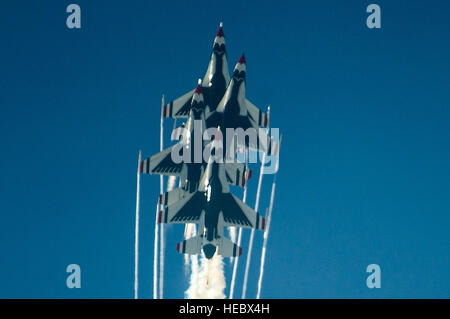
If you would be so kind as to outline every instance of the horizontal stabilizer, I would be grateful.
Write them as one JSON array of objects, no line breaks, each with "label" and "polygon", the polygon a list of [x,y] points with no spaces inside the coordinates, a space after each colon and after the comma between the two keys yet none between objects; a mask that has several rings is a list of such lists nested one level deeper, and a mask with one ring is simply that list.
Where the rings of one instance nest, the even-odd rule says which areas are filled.
[{"label": "horizontal stabilizer", "polygon": [[219,247],[218,254],[224,257],[237,257],[242,255],[242,248],[237,245],[230,240],[224,237],[221,237]]},{"label": "horizontal stabilizer", "polygon": [[179,253],[186,254],[199,254],[201,253],[202,243],[202,238],[199,236],[195,236],[193,237],[188,239],[181,242],[177,244],[177,250]]}]

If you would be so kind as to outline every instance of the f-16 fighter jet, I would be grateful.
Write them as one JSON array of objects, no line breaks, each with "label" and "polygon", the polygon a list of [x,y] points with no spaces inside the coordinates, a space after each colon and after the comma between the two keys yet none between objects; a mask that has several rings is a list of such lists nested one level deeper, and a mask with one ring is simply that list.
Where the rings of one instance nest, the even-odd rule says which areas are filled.
[{"label": "f-16 fighter jet", "polygon": [[[225,39],[221,24],[214,40],[213,49],[207,70],[202,82],[202,88],[205,100],[205,106],[207,106],[209,112],[214,112],[222,99],[226,91],[230,81],[225,44]],[[172,101],[163,107],[163,116],[173,118],[188,118],[190,109],[190,102],[194,92],[193,90]],[[268,119],[267,115],[246,99],[246,109],[241,112],[248,110],[252,118],[260,126],[267,126]],[[217,127],[215,124],[213,127]]]},{"label": "f-16 fighter jet", "polygon": [[[225,40],[221,24],[214,40],[213,48],[209,64],[205,75],[203,79],[202,86],[204,96],[206,104],[210,105],[214,110],[223,95],[230,79],[225,46]],[[192,90],[164,106],[163,111],[163,117],[180,118],[187,118],[189,115],[191,99],[194,93],[194,90]]]},{"label": "f-16 fighter jet", "polygon": [[[194,91],[191,101],[189,115],[188,119],[179,142],[157,154],[148,158],[141,162],[140,172],[146,174],[156,174],[180,177],[181,187],[172,191],[160,195],[159,202],[166,206],[182,198],[187,194],[197,191],[201,177],[205,170],[207,163],[203,158],[203,151],[202,140],[198,141],[195,135],[202,137],[205,129],[206,129],[204,115],[204,96],[202,92],[203,89],[199,83]],[[251,171],[246,168],[243,164],[236,161],[232,163],[226,163],[224,167],[225,171],[226,180],[233,185],[240,186],[244,186],[246,182],[251,176]],[[175,159],[173,154],[177,154],[179,158]],[[198,132],[193,131],[198,130]]]},{"label": "f-16 fighter jet", "polygon": [[272,142],[267,133],[258,131],[260,126],[268,126],[268,119],[267,115],[245,98],[246,86],[246,61],[243,53],[235,67],[231,80],[223,97],[215,110],[213,110],[207,106],[206,113],[206,122],[208,127],[215,127],[220,126],[224,128],[243,129],[244,131],[252,127],[255,131],[255,137],[254,141],[246,141],[244,146],[254,149],[260,150],[270,154]]},{"label": "f-16 fighter jet", "polygon": [[199,254],[203,250],[205,257],[211,259],[216,252],[224,257],[233,257],[242,255],[242,248],[235,244],[224,236],[223,231],[224,227],[243,227],[263,230],[265,226],[265,219],[235,196],[231,193],[227,179],[225,169],[225,164],[210,161],[202,175],[197,191],[186,196],[182,199],[169,205],[165,210],[160,211],[158,219],[159,223],[195,223],[199,225],[199,235],[183,241],[177,245],[177,252],[185,254]]}]

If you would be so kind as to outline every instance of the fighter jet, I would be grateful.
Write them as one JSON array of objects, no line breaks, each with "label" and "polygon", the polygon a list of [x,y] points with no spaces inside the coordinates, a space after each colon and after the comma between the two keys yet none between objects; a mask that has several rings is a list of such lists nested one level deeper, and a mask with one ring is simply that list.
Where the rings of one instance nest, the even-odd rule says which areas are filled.
[{"label": "fighter jet", "polygon": [[[271,140],[267,134],[259,131],[259,127],[268,126],[268,116],[252,103],[246,99],[245,95],[246,89],[246,63],[244,54],[242,54],[234,69],[233,75],[223,97],[215,110],[206,106],[206,122],[208,127],[215,127],[220,126],[224,128],[232,128],[234,129],[241,128],[245,131],[249,128],[254,128],[257,135],[257,141],[246,141],[246,147],[263,151],[270,154],[271,144]],[[225,140],[223,144],[227,145]]]},{"label": "fighter jet", "polygon": [[196,223],[199,227],[198,235],[183,241],[177,244],[177,252],[184,254],[200,254],[202,249],[206,258],[211,259],[216,252],[223,257],[234,257],[242,255],[242,248],[235,244],[224,236],[223,227],[240,227],[253,228],[259,230],[263,230],[265,226],[265,219],[255,211],[230,192],[230,188],[226,177],[225,164],[210,160],[202,176],[196,192],[191,193],[178,201],[167,206],[167,208],[159,212],[158,223]]},{"label": "fighter jet", "polygon": [[[222,22],[214,40],[213,48],[207,70],[202,82],[202,88],[207,108],[210,113],[215,111],[219,103],[222,99],[230,83],[230,78],[228,66]],[[163,107],[163,116],[167,118],[188,118],[190,109],[190,102],[194,92],[193,90],[170,102]],[[260,126],[267,126],[268,122],[268,118],[266,114],[260,110],[252,103],[246,99],[244,94],[246,108],[242,112],[246,110],[250,113],[252,118]],[[217,127],[214,123],[213,127]]]},{"label": "fighter jet", "polygon": [[[225,91],[230,79],[227,60],[224,35],[222,27],[222,22],[214,40],[213,48],[209,64],[205,75],[202,82],[202,89],[206,104],[210,106],[213,110],[216,108]],[[187,118],[189,115],[191,99],[194,93],[194,89],[165,105],[163,109],[163,116],[173,118]]]},{"label": "fighter jet", "polygon": [[[198,83],[191,100],[189,113],[189,117],[187,121],[178,143],[142,161],[140,165],[140,172],[144,174],[155,174],[180,177],[181,187],[166,193],[160,195],[159,200],[161,204],[168,205],[182,198],[187,194],[194,192],[198,189],[201,177],[205,170],[207,163],[203,158],[203,150],[202,141],[197,141],[196,134],[202,137],[206,126],[204,116],[204,102],[203,87]],[[251,170],[238,161],[224,164],[226,180],[233,185],[244,187],[247,179],[251,178]],[[173,151],[178,154],[182,154],[179,162],[175,162],[172,156]],[[189,160],[184,160],[185,154]],[[195,124],[200,125],[200,127],[196,127]],[[184,154],[185,149],[188,153]],[[198,132],[194,132],[197,128]]]}]

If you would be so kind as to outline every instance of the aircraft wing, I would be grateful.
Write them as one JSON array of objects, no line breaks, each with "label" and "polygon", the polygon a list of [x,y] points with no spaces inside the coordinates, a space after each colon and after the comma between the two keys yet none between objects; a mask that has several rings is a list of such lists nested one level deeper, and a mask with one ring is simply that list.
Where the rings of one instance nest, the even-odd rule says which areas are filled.
[{"label": "aircraft wing", "polygon": [[171,153],[173,146],[172,146],[148,158],[141,162],[140,172],[146,174],[157,174],[171,176],[179,176],[181,172],[183,167],[183,163],[181,162],[177,164],[172,161]]},{"label": "aircraft wing", "polygon": [[262,230],[265,228],[265,219],[254,210],[244,203],[238,198],[234,195],[230,193],[226,193],[224,196],[224,200],[222,208],[223,218],[225,227],[239,227],[252,228]]},{"label": "aircraft wing", "polygon": [[164,206],[169,206],[185,197],[188,193],[187,191],[186,191],[181,188],[176,188],[172,190],[159,195],[159,203]]},{"label": "aircraft wing", "polygon": [[179,223],[183,224],[188,223],[199,223],[201,217],[202,211],[201,205],[199,208],[199,203],[202,199],[203,193],[199,192],[195,192],[190,194],[178,201],[169,206],[165,209],[159,213],[158,222],[163,223]]},{"label": "aircraft wing", "polygon": [[266,113],[265,113],[251,102],[247,99],[246,100],[246,105],[248,114],[251,119],[256,123],[258,127],[267,127],[268,125],[268,117]]},{"label": "aircraft wing", "polygon": [[168,118],[187,118],[189,115],[191,104],[192,97],[194,93],[195,90],[192,90],[178,98],[170,102],[164,106],[163,111],[163,117]]}]

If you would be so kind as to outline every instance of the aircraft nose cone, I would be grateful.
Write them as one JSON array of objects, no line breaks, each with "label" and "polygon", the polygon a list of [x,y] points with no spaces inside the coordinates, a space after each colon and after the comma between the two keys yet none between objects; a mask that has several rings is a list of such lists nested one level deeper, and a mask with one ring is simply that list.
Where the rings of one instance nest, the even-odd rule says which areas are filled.
[{"label": "aircraft nose cone", "polygon": [[199,82],[194,92],[194,93],[201,94],[202,94],[202,90],[200,80]]},{"label": "aircraft nose cone", "polygon": [[203,246],[203,251],[207,259],[211,259],[214,255],[216,250],[216,246],[215,246],[211,244],[208,244]]},{"label": "aircraft nose cone", "polygon": [[243,52],[242,54],[238,61],[239,64],[245,64],[246,62],[245,57]]},{"label": "aircraft nose cone", "polygon": [[221,24],[216,35],[216,37],[224,37],[223,29],[222,28],[222,24]]}]

